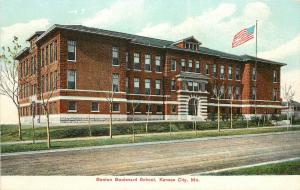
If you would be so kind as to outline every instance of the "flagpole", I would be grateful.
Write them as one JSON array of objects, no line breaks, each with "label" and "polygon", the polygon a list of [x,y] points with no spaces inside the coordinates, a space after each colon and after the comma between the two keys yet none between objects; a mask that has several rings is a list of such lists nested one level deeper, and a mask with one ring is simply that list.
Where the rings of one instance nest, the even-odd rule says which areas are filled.
[{"label": "flagpole", "polygon": [[255,94],[256,92],[255,97],[255,117],[257,116],[256,103],[257,103],[256,98],[257,100],[257,76],[258,78],[257,72],[258,74],[257,69],[257,39],[258,41],[257,32],[258,30],[257,25],[257,21],[256,19],[255,33],[256,31],[255,40],[256,38],[255,51]]}]

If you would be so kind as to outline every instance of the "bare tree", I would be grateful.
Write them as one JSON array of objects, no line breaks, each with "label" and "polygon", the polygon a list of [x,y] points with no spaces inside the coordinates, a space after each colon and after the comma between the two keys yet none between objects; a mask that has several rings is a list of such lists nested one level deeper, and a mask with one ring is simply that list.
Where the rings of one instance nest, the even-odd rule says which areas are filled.
[{"label": "bare tree", "polygon": [[108,101],[109,107],[109,113],[110,117],[109,128],[109,135],[112,140],[112,136],[113,116],[112,118],[113,109],[114,97],[115,93],[119,91],[119,75],[117,74],[112,74],[112,88],[111,88],[112,90],[107,92],[106,96],[105,96],[107,103]]},{"label": "bare tree", "polygon": [[18,38],[15,36],[12,41],[12,46],[14,47],[2,47],[2,51],[0,54],[0,95],[3,95],[8,97],[14,104],[17,109],[18,115],[18,131],[19,139],[22,140],[22,131],[21,118],[20,120],[21,114],[21,109],[19,101],[19,95],[23,89],[19,88],[18,79],[18,63],[15,59],[21,48],[21,46],[18,42]]},{"label": "bare tree", "polygon": [[109,103],[109,113],[110,117],[109,128],[109,135],[112,140],[112,128],[113,122],[112,124],[113,116],[112,118],[113,108],[113,104],[115,91],[109,91],[108,93],[107,91],[106,98],[105,96],[107,102]]},{"label": "bare tree", "polygon": [[218,130],[220,133],[220,99],[224,97],[225,96],[225,92],[224,81],[221,81],[214,79],[212,85],[213,96],[217,99],[217,105],[218,103],[217,108],[218,108],[217,119]]},{"label": "bare tree", "polygon": [[57,85],[58,79],[59,74],[56,73],[55,75],[49,75],[53,77],[50,77],[50,84],[49,86],[48,79],[48,74],[50,73],[50,67],[48,66],[46,66],[45,72],[46,74],[40,82],[39,89],[40,94],[39,98],[40,98],[41,102],[40,104],[46,115],[47,123],[46,127],[47,131],[47,145],[49,149],[51,148],[51,144],[50,127],[50,122],[49,115],[51,110],[49,108],[49,103],[54,93],[57,89]]},{"label": "bare tree", "polygon": [[230,127],[232,130],[233,126],[233,102],[235,94],[235,91],[234,91],[232,86],[231,85],[229,89],[229,87],[227,88],[228,96],[230,100]]},{"label": "bare tree", "polygon": [[139,106],[141,104],[137,103],[134,103],[134,100],[131,100],[132,115],[132,122],[133,120],[132,126],[133,140],[134,143],[135,141],[135,114],[136,110]]},{"label": "bare tree", "polygon": [[147,114],[146,119],[145,132],[148,133],[148,127],[150,112],[151,108],[151,104],[149,100],[150,100],[150,93],[147,98]]},{"label": "bare tree", "polygon": [[[294,97],[295,93],[295,92],[291,85],[287,86],[286,83],[283,89],[283,96],[286,101],[287,101],[288,107],[287,116],[287,120],[290,120],[291,123],[290,110],[292,105],[292,101]],[[288,129],[288,124],[287,126],[287,131]]]}]

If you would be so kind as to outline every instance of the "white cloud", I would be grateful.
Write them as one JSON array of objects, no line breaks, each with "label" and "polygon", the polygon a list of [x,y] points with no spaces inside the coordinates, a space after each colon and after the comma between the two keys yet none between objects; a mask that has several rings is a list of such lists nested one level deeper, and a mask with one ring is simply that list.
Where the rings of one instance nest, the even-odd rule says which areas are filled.
[{"label": "white cloud", "polygon": [[299,55],[300,53],[300,32],[295,38],[285,43],[274,49],[260,53],[259,56],[268,59],[281,60],[290,56],[295,55]]},{"label": "white cloud", "polygon": [[83,7],[83,9],[76,10],[78,9],[68,11],[68,13],[77,15],[77,14],[81,15],[85,13],[86,11]]},{"label": "white cloud", "polygon": [[131,19],[139,19],[138,15],[142,15],[144,6],[144,1],[142,0],[119,0],[111,5],[109,8],[106,8],[99,11],[93,16],[89,18],[84,19],[82,22],[83,25],[97,27],[103,28],[107,28],[113,25],[124,22],[128,22]]},{"label": "white cloud", "polygon": [[[265,3],[261,2],[253,2],[246,5],[242,11],[242,13],[238,14],[236,5],[232,3],[222,3],[217,7],[213,9],[207,11],[197,16],[191,17],[186,18],[183,22],[176,24],[172,24],[167,22],[161,23],[143,28],[138,34],[148,36],[167,39],[173,40],[177,40],[193,35],[197,38],[202,42],[204,46],[208,46],[212,48],[220,49],[221,45],[226,46],[221,48],[231,48],[231,40],[235,33],[236,33],[245,27],[248,27],[255,24],[255,20],[259,20],[260,27],[258,31],[262,30],[267,31],[265,28],[269,25],[267,21],[271,12],[269,7]],[[247,43],[252,45],[253,42]]]},{"label": "white cloud", "polygon": [[32,20],[28,22],[24,23],[17,23],[10,26],[2,27],[0,30],[0,42],[1,46],[5,46],[10,45],[11,41],[12,41],[14,36],[16,36],[19,38],[19,42],[24,46],[26,44],[23,44],[25,41],[29,36],[30,35],[39,30],[45,30],[49,25],[49,21],[46,19],[38,19],[36,20]]}]

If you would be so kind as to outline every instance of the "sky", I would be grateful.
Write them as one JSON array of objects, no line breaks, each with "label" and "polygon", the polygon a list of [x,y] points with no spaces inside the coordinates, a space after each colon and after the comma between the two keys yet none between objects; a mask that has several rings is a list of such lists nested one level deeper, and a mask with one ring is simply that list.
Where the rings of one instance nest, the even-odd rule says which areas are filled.
[{"label": "sky", "polygon": [[[252,26],[258,20],[257,34],[258,46],[258,56],[264,58],[286,63],[288,66],[282,67],[281,85],[292,85],[296,93],[294,99],[300,102],[300,0],[260,0],[256,1],[248,0],[170,0],[56,0],[0,0],[0,46],[9,46],[13,36],[18,36],[23,47],[28,46],[25,41],[31,34],[38,30],[45,30],[53,24],[78,24],[117,31],[176,41],[193,35],[201,42],[203,46],[222,51],[239,55],[246,54],[255,55],[255,40],[250,41],[236,48],[231,48],[232,37],[242,29]],[[6,97],[0,96],[0,123],[13,123],[17,121],[17,115],[12,103]]]}]

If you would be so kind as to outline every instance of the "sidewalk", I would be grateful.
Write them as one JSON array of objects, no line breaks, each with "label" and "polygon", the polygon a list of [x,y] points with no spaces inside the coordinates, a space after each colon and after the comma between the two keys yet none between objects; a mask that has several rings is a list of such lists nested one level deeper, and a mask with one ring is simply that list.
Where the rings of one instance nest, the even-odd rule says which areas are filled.
[{"label": "sidewalk", "polygon": [[[109,136],[94,136],[90,137],[79,137],[71,138],[55,139],[51,139],[52,142],[60,142],[71,141],[90,140],[105,139],[109,139]],[[246,128],[224,129],[221,129],[221,131],[225,131],[244,130],[266,129],[279,128],[287,128],[287,126],[272,126],[268,127],[264,127]],[[15,141],[5,142],[1,142],[1,146],[7,145],[24,144],[30,144],[34,141],[30,140],[25,140],[27,141]],[[162,135],[166,135],[171,133],[169,132],[165,132],[161,133],[148,133],[136,134],[136,138],[138,136],[145,136]],[[195,133],[195,131],[181,131],[177,132],[172,132],[172,134],[184,134]],[[219,130],[215,129],[212,129],[214,130],[197,130],[197,133],[213,132],[217,132]],[[116,135],[112,137],[114,138],[132,137],[132,134],[129,134],[125,135]],[[45,140],[35,140],[35,143],[42,143],[47,142],[46,138]],[[294,126],[289,126],[289,128],[291,127],[295,128],[296,127],[300,127],[300,125],[292,125]]]}]

